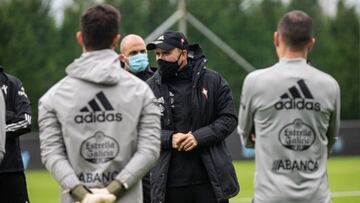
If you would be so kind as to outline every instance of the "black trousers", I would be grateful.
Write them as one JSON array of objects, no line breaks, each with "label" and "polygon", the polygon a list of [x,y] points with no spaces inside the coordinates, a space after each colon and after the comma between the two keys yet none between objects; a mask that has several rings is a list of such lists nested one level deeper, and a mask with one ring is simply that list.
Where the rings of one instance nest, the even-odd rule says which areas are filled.
[{"label": "black trousers", "polygon": [[0,202],[7,203],[29,203],[28,193],[27,192],[26,181],[24,172],[20,171],[22,172],[12,172],[0,173]]},{"label": "black trousers", "polygon": [[143,203],[151,203],[150,188],[150,176],[148,172],[142,179],[143,196]]},{"label": "black trousers", "polygon": [[193,185],[178,187],[167,187],[166,191],[165,202],[166,203],[226,203],[230,202],[228,200],[220,202],[217,201],[215,195],[211,186],[209,182],[204,184]]}]

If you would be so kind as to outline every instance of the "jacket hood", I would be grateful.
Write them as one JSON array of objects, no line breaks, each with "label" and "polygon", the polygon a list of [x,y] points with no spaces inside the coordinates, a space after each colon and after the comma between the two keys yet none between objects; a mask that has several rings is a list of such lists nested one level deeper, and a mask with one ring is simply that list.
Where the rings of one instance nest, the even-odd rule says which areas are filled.
[{"label": "jacket hood", "polygon": [[119,61],[117,53],[111,49],[104,49],[106,50],[93,51],[84,53],[66,68],[66,72],[69,76],[77,78],[83,80],[95,83],[110,85],[114,85],[118,83],[122,69]]},{"label": "jacket hood", "polygon": [[202,50],[202,49],[199,44],[193,44],[189,46],[188,53],[188,59],[190,63],[194,61],[197,61],[203,59],[207,60],[205,58],[205,56]]}]

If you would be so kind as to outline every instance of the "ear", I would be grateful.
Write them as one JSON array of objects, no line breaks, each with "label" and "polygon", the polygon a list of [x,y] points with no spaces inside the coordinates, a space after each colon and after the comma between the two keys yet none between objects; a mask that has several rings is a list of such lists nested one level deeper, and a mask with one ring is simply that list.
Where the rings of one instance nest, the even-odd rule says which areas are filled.
[{"label": "ear", "polygon": [[83,47],[84,45],[83,36],[81,32],[79,30],[76,34],[76,38],[79,45]]},{"label": "ear", "polygon": [[277,47],[279,46],[279,42],[280,38],[279,40],[280,37],[278,32],[276,30],[274,33],[274,38],[273,36],[274,40],[273,38],[274,44],[274,46]]},{"label": "ear", "polygon": [[123,62],[126,62],[126,58],[124,54],[121,53],[119,56],[119,60]]},{"label": "ear", "polygon": [[182,54],[183,60],[187,60],[188,51],[186,50],[182,50]]},{"label": "ear", "polygon": [[122,65],[122,69],[123,67],[126,71],[127,70],[129,69],[128,65],[128,61],[126,56],[124,54],[120,54],[119,57],[119,59]]},{"label": "ear", "polygon": [[185,66],[188,62],[187,55],[188,55],[188,51],[186,50],[180,50],[182,51],[180,57],[181,55],[180,60],[180,64],[178,65],[182,65],[180,67],[180,69]]},{"label": "ear", "polygon": [[309,42],[308,45],[308,51],[310,52],[313,48],[315,45],[316,41],[314,37],[312,37]]},{"label": "ear", "polygon": [[120,42],[121,36],[122,35],[118,34],[114,37],[111,47],[113,49],[115,49],[118,43]]},{"label": "ear", "polygon": [[187,56],[188,51],[187,50],[183,50],[183,51],[184,56],[188,57]]}]

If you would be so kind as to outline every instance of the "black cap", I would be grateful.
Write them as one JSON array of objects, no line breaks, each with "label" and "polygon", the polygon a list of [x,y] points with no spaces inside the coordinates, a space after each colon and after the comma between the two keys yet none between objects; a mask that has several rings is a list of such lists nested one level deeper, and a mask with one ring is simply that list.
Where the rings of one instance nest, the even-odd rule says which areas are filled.
[{"label": "black cap", "polygon": [[183,33],[179,32],[171,31],[166,31],[165,33],[158,37],[155,41],[150,43],[146,45],[147,50],[152,50],[158,48],[163,49],[161,50],[169,51],[175,48],[178,48],[182,50],[187,50],[188,48],[188,43],[186,38]]}]

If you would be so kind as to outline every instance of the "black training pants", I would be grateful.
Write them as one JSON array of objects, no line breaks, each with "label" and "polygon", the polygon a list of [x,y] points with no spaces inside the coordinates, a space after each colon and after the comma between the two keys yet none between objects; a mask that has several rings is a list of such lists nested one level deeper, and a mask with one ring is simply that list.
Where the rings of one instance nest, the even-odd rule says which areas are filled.
[{"label": "black training pants", "polygon": [[143,196],[143,203],[149,203],[151,202],[150,189],[150,176],[148,172],[142,179]]},{"label": "black training pants", "polygon": [[203,184],[193,185],[178,187],[167,187],[166,192],[165,203],[228,203],[228,201],[224,201],[220,202],[217,201],[210,183],[207,183]]},{"label": "black training pants", "polygon": [[25,175],[23,171],[18,171],[20,172],[12,172],[0,173],[0,202],[7,203],[29,203],[28,195],[27,190],[26,184]]}]

